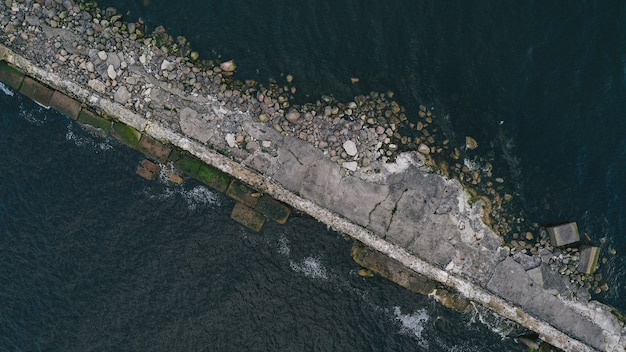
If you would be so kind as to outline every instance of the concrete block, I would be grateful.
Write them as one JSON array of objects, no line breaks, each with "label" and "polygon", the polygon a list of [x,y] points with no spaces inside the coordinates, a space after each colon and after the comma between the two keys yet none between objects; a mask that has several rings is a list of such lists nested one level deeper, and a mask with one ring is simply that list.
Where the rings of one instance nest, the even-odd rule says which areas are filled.
[{"label": "concrete block", "polygon": [[77,119],[81,109],[81,103],[66,95],[58,91],[54,91],[49,103],[52,108],[60,112],[74,120]]},{"label": "concrete block", "polygon": [[137,168],[136,173],[140,176],[148,180],[152,180],[155,177],[160,174],[161,168],[160,166],[146,159],[144,159]]},{"label": "concrete block", "polygon": [[20,87],[19,91],[23,94],[34,100],[43,106],[50,107],[50,101],[53,94],[54,90],[46,86],[41,83],[30,77],[26,76],[23,81]]},{"label": "concrete block", "polygon": [[220,192],[225,192],[228,188],[231,183],[232,178],[228,175],[215,168],[205,164],[200,166],[195,178],[199,181],[215,189]]},{"label": "concrete block", "polygon": [[137,149],[153,159],[158,161],[162,163],[166,162],[172,151],[172,148],[165,145],[152,137],[147,135],[143,135],[139,141]]},{"label": "concrete block", "polygon": [[580,236],[578,228],[576,222],[571,222],[565,224],[554,226],[547,227],[546,229],[549,235],[552,246],[557,247],[563,246],[578,242],[580,240]]},{"label": "concrete block", "polygon": [[385,255],[362,244],[357,242],[353,246],[351,255],[356,263],[375,272],[393,282],[408,289],[413,292],[428,295],[434,291],[436,286],[435,282],[420,274],[404,266]]},{"label": "concrete block", "polygon": [[25,76],[25,74],[11,66],[5,61],[0,61],[0,80],[15,90],[19,90]]},{"label": "concrete block", "polygon": [[243,183],[237,180],[233,180],[230,185],[226,191],[226,195],[232,198],[241,203],[254,208],[257,204],[259,200],[260,194]]},{"label": "concrete block", "polygon": [[118,140],[123,143],[131,147],[132,148],[136,148],[142,135],[139,131],[129,126],[119,122],[115,122],[112,127],[111,131],[111,135]]},{"label": "concrete block", "polygon": [[265,217],[260,213],[253,209],[241,203],[237,202],[235,205],[231,214],[231,218],[236,221],[240,223],[250,229],[256,232],[259,232],[265,221]]},{"label": "concrete block", "polygon": [[579,264],[577,269],[580,273],[590,274],[594,273],[597,267],[599,257],[600,253],[600,248],[593,246],[581,246],[580,251],[580,259]]},{"label": "concrete block", "polygon": [[83,124],[85,124],[101,130],[107,133],[111,127],[111,122],[99,116],[94,112],[90,110],[86,109],[82,109],[79,114],[77,121]]},{"label": "concrete block", "polygon": [[258,202],[255,207],[256,210],[262,213],[267,217],[283,225],[287,220],[291,213],[291,208],[277,200],[265,194],[259,198]]}]

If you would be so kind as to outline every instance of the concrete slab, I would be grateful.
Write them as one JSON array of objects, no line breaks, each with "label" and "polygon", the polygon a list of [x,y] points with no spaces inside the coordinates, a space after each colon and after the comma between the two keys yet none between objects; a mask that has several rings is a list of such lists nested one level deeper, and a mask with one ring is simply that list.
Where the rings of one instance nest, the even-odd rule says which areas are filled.
[{"label": "concrete slab", "polygon": [[600,248],[593,246],[581,246],[580,251],[580,259],[579,264],[577,270],[582,273],[589,274],[594,273],[597,267],[600,253]]},{"label": "concrete slab", "polygon": [[53,94],[55,90],[48,87],[34,79],[30,77],[26,76],[23,81],[20,87],[19,91],[23,94],[34,100],[43,106],[47,107],[50,106],[50,101]]},{"label": "concrete slab", "polygon": [[19,91],[21,85],[25,77],[25,74],[11,66],[5,61],[0,61],[0,80],[12,88]]},{"label": "concrete slab", "polygon": [[241,203],[253,208],[259,203],[260,193],[247,185],[238,180],[233,180],[230,184],[226,191],[226,195]]},{"label": "concrete slab", "polygon": [[577,225],[574,221],[569,223],[563,224],[555,226],[546,227],[547,232],[548,232],[551,244],[555,247],[563,246],[575,243],[580,241],[580,236]]},{"label": "concrete slab", "polygon": [[169,156],[172,151],[172,148],[158,141],[152,137],[144,134],[139,141],[137,149],[151,158],[158,161],[162,163],[166,162]]},{"label": "concrete slab", "polygon": [[231,213],[231,218],[236,221],[240,223],[250,229],[256,232],[259,232],[263,225],[265,221],[265,217],[260,213],[253,209],[241,203],[237,202],[234,207]]},{"label": "concrete slab", "polygon": [[255,207],[255,209],[263,214],[268,218],[273,220],[280,224],[285,224],[291,213],[291,208],[268,195],[265,194],[260,197],[258,202]]},{"label": "concrete slab", "polygon": [[58,91],[54,91],[49,103],[52,108],[60,112],[74,120],[77,119],[81,109],[81,103],[70,97]]}]

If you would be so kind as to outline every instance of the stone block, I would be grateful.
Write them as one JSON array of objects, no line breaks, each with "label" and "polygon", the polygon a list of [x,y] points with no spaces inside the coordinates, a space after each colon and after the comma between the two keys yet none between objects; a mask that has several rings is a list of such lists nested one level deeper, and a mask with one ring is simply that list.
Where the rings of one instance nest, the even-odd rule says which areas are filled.
[{"label": "stone block", "polygon": [[50,106],[50,101],[53,94],[54,90],[46,86],[41,83],[30,77],[26,76],[23,81],[20,87],[19,91],[23,94],[34,100],[43,106],[47,107]]},{"label": "stone block", "polygon": [[578,228],[576,222],[571,222],[569,223],[547,227],[546,229],[549,235],[552,246],[557,247],[563,246],[575,243],[580,240],[580,236]]},{"label": "stone block", "polygon": [[174,161],[174,166],[181,171],[187,175],[193,177],[197,175],[198,171],[202,165],[205,165],[202,161],[197,158],[187,154],[183,153],[178,154],[180,153],[176,153],[177,160]]},{"label": "stone block", "polygon": [[236,221],[240,223],[250,229],[256,232],[259,232],[265,221],[265,217],[260,213],[253,209],[241,203],[237,202],[235,205],[231,214],[231,218]]},{"label": "stone block", "polygon": [[0,80],[15,90],[19,90],[22,83],[25,77],[25,74],[11,66],[5,61],[0,61]]},{"label": "stone block", "polygon": [[162,163],[165,163],[172,152],[172,148],[160,142],[152,137],[147,135],[143,135],[139,141],[137,149],[142,152],[146,155]]},{"label": "stone block", "polygon": [[146,159],[144,159],[137,168],[136,173],[140,176],[148,180],[152,180],[155,177],[160,174],[161,168],[160,166]]},{"label": "stone block", "polygon": [[79,114],[77,121],[83,124],[85,124],[101,130],[107,134],[111,127],[111,122],[99,116],[94,112],[90,110],[86,109],[82,109]]},{"label": "stone block", "polygon": [[434,291],[436,286],[435,282],[420,274],[402,265],[398,262],[381,253],[362,244],[357,242],[353,246],[351,255],[356,263],[375,272],[389,280],[399,285],[404,287],[413,292],[428,295]]},{"label": "stone block", "polygon": [[141,132],[140,132],[133,128],[120,122],[115,122],[112,126],[111,131],[111,135],[118,140],[123,143],[131,147],[132,148],[136,148],[142,136]]},{"label": "stone block", "polygon": [[291,213],[291,208],[277,200],[265,194],[259,198],[259,199],[255,209],[259,211],[269,218],[283,225],[287,220]]},{"label": "stone block", "polygon": [[599,257],[600,253],[600,248],[593,246],[581,246],[580,251],[580,259],[579,264],[577,269],[580,273],[590,274],[594,273],[597,267]]},{"label": "stone block", "polygon": [[237,180],[233,180],[230,185],[226,191],[226,195],[241,203],[254,208],[257,204],[259,200],[260,194],[243,183]]},{"label": "stone block", "polygon": [[195,177],[197,180],[215,189],[220,192],[225,192],[228,188],[232,180],[232,179],[228,174],[224,173],[217,169],[208,165],[204,164],[200,166]]},{"label": "stone block", "polygon": [[49,103],[52,108],[60,112],[74,120],[77,119],[81,109],[81,103],[70,97],[58,91],[54,91]]}]

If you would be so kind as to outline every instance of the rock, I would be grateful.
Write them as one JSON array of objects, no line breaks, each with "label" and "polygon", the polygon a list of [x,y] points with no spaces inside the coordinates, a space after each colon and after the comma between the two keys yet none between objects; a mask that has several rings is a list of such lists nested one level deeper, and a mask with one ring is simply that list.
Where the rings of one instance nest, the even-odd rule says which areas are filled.
[{"label": "rock", "polygon": [[117,74],[113,65],[109,65],[107,69],[107,74],[110,79],[115,80],[117,78]]},{"label": "rock", "polygon": [[529,239],[529,241],[534,239],[534,237],[532,233],[530,232],[526,232],[525,237],[528,241]]},{"label": "rock", "polygon": [[356,171],[358,168],[358,163],[355,161],[349,161],[351,162],[346,162],[342,163],[342,167],[350,171]]},{"label": "rock", "polygon": [[199,53],[196,51],[192,51],[189,55],[190,59],[193,61],[197,61],[199,57]]},{"label": "rock", "polygon": [[418,146],[418,152],[422,154],[427,155],[430,153],[430,149],[426,144],[422,143]]},{"label": "rock", "polygon": [[109,53],[107,54],[106,63],[110,65],[111,65],[116,69],[120,68],[121,62],[121,61],[119,57],[116,53]]},{"label": "rock", "polygon": [[123,105],[125,105],[131,97],[130,93],[125,86],[120,86],[114,94],[114,100],[119,103]]},{"label": "rock", "polygon": [[105,84],[98,80],[94,79],[88,81],[88,86],[98,93],[105,93],[106,89],[106,88]]},{"label": "rock", "polygon": [[345,151],[349,156],[353,156],[357,155],[357,148],[355,143],[351,140],[347,140],[347,141],[343,143],[343,148]]},{"label": "rock", "polygon": [[267,114],[260,114],[259,117],[259,121],[265,123],[263,122],[267,122],[269,119],[269,118]]},{"label": "rock", "polygon": [[220,69],[223,71],[227,72],[231,72],[235,71],[236,67],[234,60],[228,60],[230,61],[222,62],[220,65]]},{"label": "rock", "polygon": [[173,69],[173,64],[167,60],[163,60],[162,65],[161,63],[160,69],[163,71],[169,71]]},{"label": "rock", "polygon": [[226,133],[225,139],[230,148],[234,148],[236,145],[236,138],[234,134],[230,133],[228,133],[227,135]]},{"label": "rock", "polygon": [[291,83],[293,81],[294,77],[292,74],[288,74],[286,77],[286,81],[289,83]]},{"label": "rock", "polygon": [[466,147],[471,150],[476,149],[478,146],[478,142],[473,138],[469,136],[466,136]]},{"label": "rock", "polygon": [[99,59],[103,61],[105,61],[106,60],[108,56],[106,52],[104,51],[99,51],[97,54]]},{"label": "rock", "polygon": [[85,68],[86,68],[88,72],[95,72],[95,64],[94,66],[93,62],[89,61],[85,63]]},{"label": "rock", "polygon": [[300,118],[301,115],[297,110],[293,109],[287,113],[285,117],[289,122],[293,123],[297,122]]},{"label": "rock", "polygon": [[374,272],[372,270],[363,268],[358,271],[358,275],[362,277],[372,277],[374,276]]}]

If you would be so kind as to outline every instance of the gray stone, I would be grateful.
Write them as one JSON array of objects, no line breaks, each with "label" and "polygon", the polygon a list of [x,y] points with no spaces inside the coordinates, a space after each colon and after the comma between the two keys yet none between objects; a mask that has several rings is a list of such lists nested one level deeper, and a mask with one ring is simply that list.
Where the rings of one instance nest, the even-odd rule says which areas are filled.
[{"label": "gray stone", "polygon": [[109,65],[107,69],[107,75],[110,79],[115,80],[117,78],[117,74],[113,65]]},{"label": "gray stone", "polygon": [[190,108],[183,108],[179,114],[180,118],[179,123],[184,134],[203,143],[205,143],[214,137],[216,133],[214,128],[205,119],[205,118],[196,111]]},{"label": "gray stone", "polygon": [[95,79],[93,79],[88,81],[88,86],[94,90],[95,91],[102,94],[105,93],[106,89],[106,85],[100,81]]},{"label": "gray stone", "polygon": [[116,53],[111,52],[107,54],[106,63],[113,66],[114,69],[119,69],[121,65],[121,61],[119,57]]},{"label": "gray stone", "polygon": [[344,162],[342,163],[342,167],[350,171],[356,171],[358,168],[358,163],[355,161],[350,161],[348,162]]},{"label": "gray stone", "polygon": [[521,264],[524,269],[524,270],[528,270],[539,267],[541,264],[541,260],[540,258],[521,253],[522,252],[516,252],[512,257],[515,261]]},{"label": "gray stone", "polygon": [[116,91],[114,94],[114,100],[119,103],[123,105],[125,105],[132,96],[125,86],[120,86]]},{"label": "gray stone", "polygon": [[351,156],[356,156],[357,152],[357,147],[355,143],[351,140],[348,140],[343,143],[343,148],[348,155]]},{"label": "gray stone", "polygon": [[85,63],[85,67],[88,72],[95,72],[95,66],[92,61],[88,61]]},{"label": "gray stone", "polygon": [[285,116],[285,117],[289,122],[294,123],[298,121],[301,115],[297,110],[293,109],[292,108]]},{"label": "gray stone", "polygon": [[97,54],[98,58],[103,61],[105,61],[106,60],[108,56],[106,52],[104,51],[99,51]]}]

